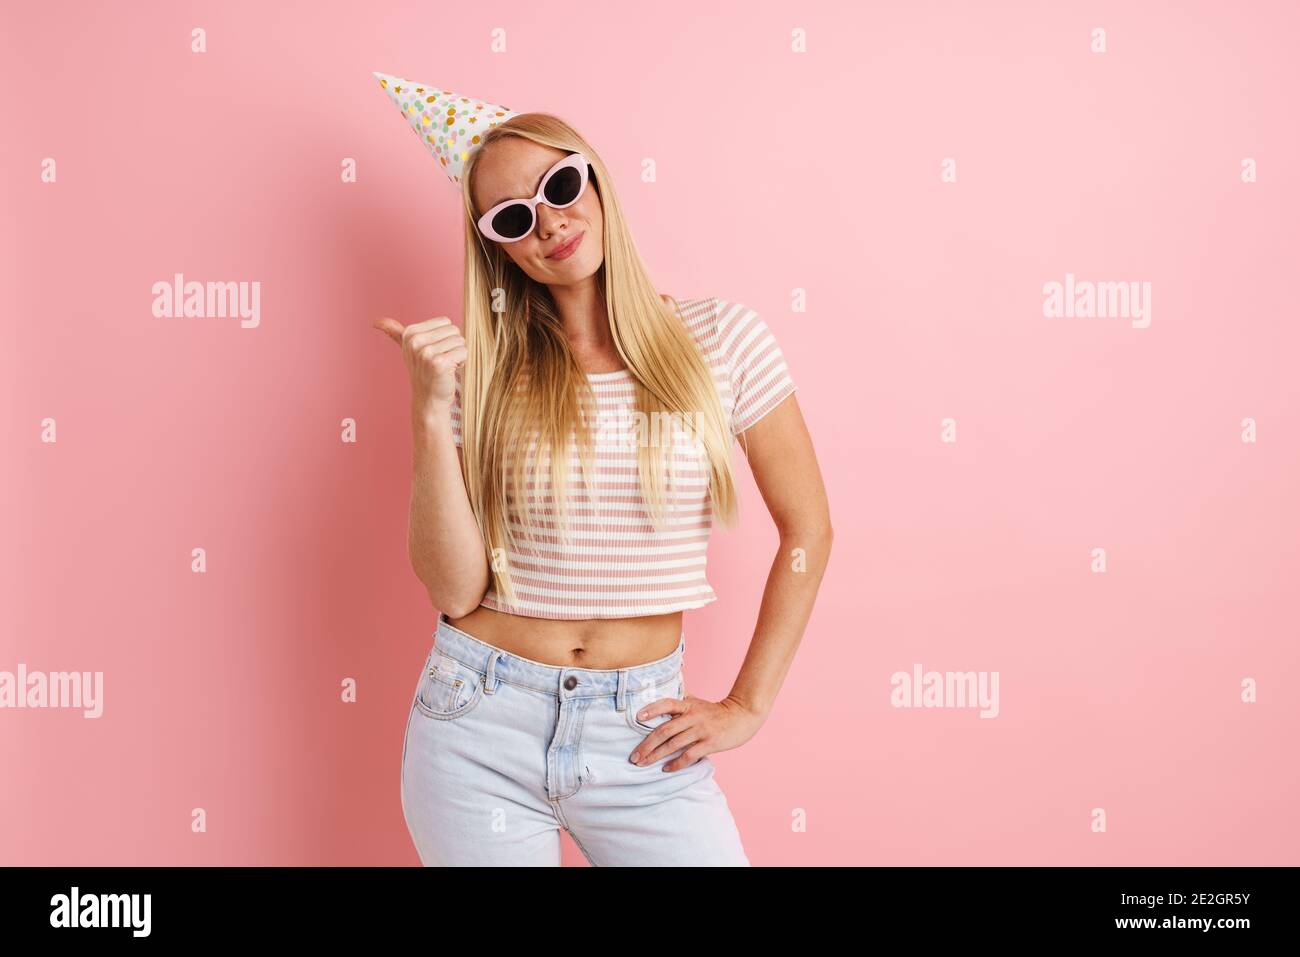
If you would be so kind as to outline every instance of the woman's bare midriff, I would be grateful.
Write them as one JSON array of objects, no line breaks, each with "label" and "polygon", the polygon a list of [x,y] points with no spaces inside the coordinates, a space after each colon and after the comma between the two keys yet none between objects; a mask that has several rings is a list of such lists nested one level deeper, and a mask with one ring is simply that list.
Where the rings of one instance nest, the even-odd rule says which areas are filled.
[{"label": "woman's bare midriff", "polygon": [[549,665],[598,669],[615,669],[642,664],[666,657],[677,648],[682,634],[683,611],[658,615],[624,618],[571,620],[549,619],[508,614],[481,606],[463,617],[447,619],[452,626],[482,641],[516,655]]}]

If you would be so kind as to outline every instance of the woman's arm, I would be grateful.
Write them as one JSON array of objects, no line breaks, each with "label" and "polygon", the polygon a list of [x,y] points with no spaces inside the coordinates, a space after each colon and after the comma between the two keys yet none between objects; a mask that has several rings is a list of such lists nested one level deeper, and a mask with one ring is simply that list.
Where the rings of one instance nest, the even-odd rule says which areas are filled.
[{"label": "woman's arm", "polygon": [[428,592],[432,605],[452,618],[463,617],[479,605],[488,587],[488,565],[483,540],[468,499],[463,476],[463,452],[453,441],[449,416],[445,412],[423,415],[413,409],[413,467],[408,540],[408,553],[412,567]]},{"label": "woman's arm", "polygon": [[755,734],[769,713],[792,662],[812,610],[829,557],[833,535],[827,498],[812,442],[793,393],[739,436],[758,486],[780,534],[780,547],[770,569],[750,647],[730,694],[719,703],[687,696],[685,700],[663,699],[648,706],[636,715],[641,721],[666,712],[675,717],[658,725],[634,751],[631,760],[644,766],[681,751],[663,770],[677,772],[710,753],[738,747]]},{"label": "woman's arm", "polygon": [[456,400],[456,370],[467,358],[465,341],[450,319],[444,316],[406,326],[389,317],[381,317],[372,324],[399,346],[411,383],[412,460],[412,487],[408,535],[408,553],[414,571],[428,591],[432,604],[453,618],[462,617],[478,606],[488,587],[489,572],[484,543],[470,504],[463,477],[463,457],[451,419]]},{"label": "woman's arm", "polygon": [[791,665],[812,610],[829,558],[833,537],[828,501],[813,445],[794,394],[740,436],[758,488],[778,529],[780,544],[767,578],[754,635],[729,698],[765,719]]}]

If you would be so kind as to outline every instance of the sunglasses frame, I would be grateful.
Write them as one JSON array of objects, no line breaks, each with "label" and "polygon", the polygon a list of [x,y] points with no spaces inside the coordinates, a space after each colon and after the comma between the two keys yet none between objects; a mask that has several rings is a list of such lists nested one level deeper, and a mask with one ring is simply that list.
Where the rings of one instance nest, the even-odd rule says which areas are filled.
[{"label": "sunglasses frame", "polygon": [[[543,204],[555,209],[567,208],[577,203],[585,194],[589,181],[589,162],[582,152],[574,152],[559,161],[543,175],[536,193],[530,198],[520,198],[504,200],[485,212],[477,221],[478,228],[484,236],[499,243],[510,243],[520,241],[532,233],[537,224],[536,206]],[[545,201],[544,197],[547,184],[557,173],[571,167],[577,168],[581,179],[579,188],[575,197],[571,202],[561,205],[555,205]],[[491,225],[493,219],[504,210],[517,204],[524,204],[528,209],[532,220],[527,230],[517,237],[505,237],[495,231]]]}]

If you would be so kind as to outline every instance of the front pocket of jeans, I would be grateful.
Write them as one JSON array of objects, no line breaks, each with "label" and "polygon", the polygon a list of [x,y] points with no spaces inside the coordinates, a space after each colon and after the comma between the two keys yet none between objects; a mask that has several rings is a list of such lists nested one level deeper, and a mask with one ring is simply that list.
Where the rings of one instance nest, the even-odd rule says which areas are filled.
[{"label": "front pocket of jeans", "polygon": [[414,701],[415,707],[425,716],[440,720],[454,720],[466,714],[476,706],[481,699],[483,692],[482,680],[476,672],[452,659],[440,656],[435,652],[426,664]]},{"label": "front pocket of jeans", "polygon": [[680,673],[671,679],[637,689],[629,689],[625,711],[629,726],[643,735],[647,735],[660,725],[676,717],[675,713],[667,712],[652,716],[648,719],[649,723],[641,722],[636,716],[642,709],[662,698],[673,697],[679,699],[683,698],[685,693],[684,677]]}]

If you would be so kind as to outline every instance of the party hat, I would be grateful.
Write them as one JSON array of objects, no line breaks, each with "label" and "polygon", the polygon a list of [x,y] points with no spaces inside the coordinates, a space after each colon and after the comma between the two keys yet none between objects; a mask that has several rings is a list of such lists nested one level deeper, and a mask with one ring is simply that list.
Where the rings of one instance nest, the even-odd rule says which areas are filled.
[{"label": "party hat", "polygon": [[460,183],[465,161],[489,128],[504,122],[519,113],[505,107],[469,97],[451,91],[378,72],[372,72],[450,179],[456,184]]}]

